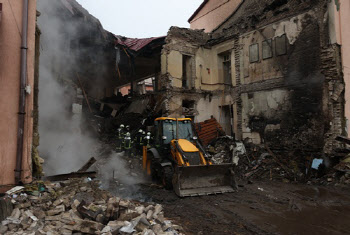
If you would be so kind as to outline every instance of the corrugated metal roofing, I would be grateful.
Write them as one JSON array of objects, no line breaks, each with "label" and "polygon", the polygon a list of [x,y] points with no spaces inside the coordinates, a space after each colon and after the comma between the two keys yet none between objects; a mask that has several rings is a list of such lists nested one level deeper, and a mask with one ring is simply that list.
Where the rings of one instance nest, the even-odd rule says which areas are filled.
[{"label": "corrugated metal roofing", "polygon": [[145,38],[140,39],[138,38],[128,38],[116,35],[115,34],[116,40],[116,44],[125,46],[132,50],[137,51],[143,48],[149,44],[153,41],[157,39],[165,38],[166,36],[157,37]]},{"label": "corrugated metal roofing", "polygon": [[212,118],[203,122],[197,123],[195,125],[196,131],[198,135],[198,137],[202,142],[204,146],[206,146],[213,140],[219,136],[220,136],[220,132],[224,132],[222,128],[215,118]]}]

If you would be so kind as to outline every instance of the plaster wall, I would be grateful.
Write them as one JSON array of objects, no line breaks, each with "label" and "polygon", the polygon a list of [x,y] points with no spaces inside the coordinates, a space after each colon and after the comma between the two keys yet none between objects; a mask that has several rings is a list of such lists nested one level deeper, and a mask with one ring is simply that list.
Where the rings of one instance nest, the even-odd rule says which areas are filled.
[{"label": "plaster wall", "polygon": [[[207,49],[203,47],[199,47],[195,50],[195,54],[192,54],[193,58],[194,66],[193,77],[196,90],[210,91],[223,90],[225,86],[224,87],[223,68],[223,62],[220,55],[224,53],[227,53],[231,55],[231,85],[235,85],[235,76],[233,48],[233,41],[230,41],[217,45],[210,49]],[[172,87],[181,88],[182,86],[182,80],[183,70],[182,66],[183,62],[183,55],[192,55],[185,50],[186,49],[181,50],[174,48],[167,53],[163,52],[161,59],[162,74],[169,74],[171,78],[171,83]]]},{"label": "plaster wall", "polygon": [[[0,0],[3,6],[2,18],[0,24],[0,92],[1,96],[0,107],[0,173],[0,185],[15,184],[15,173],[17,141],[18,120],[20,67],[20,56],[22,20],[22,1],[12,1]],[[32,162],[31,158],[33,125],[33,98],[34,76],[35,44],[36,4],[36,0],[29,0],[28,44],[27,85],[31,86],[32,92],[26,96],[26,108],[24,134],[24,144],[22,164],[22,181],[26,183],[32,181]]]},{"label": "plaster wall", "polygon": [[190,25],[191,29],[204,29],[206,33],[207,32],[211,32],[213,30],[222,23],[225,19],[229,17],[232,13],[242,1],[243,0],[209,0],[208,2],[198,13],[190,22]]},{"label": "plaster wall", "polygon": [[182,66],[182,54],[178,51],[170,51],[170,53],[166,56],[168,56],[167,61],[167,71],[171,76],[173,78],[172,81],[172,86],[175,87],[182,87],[182,75],[183,71]]},{"label": "plaster wall", "polygon": [[262,130],[254,130],[251,125],[252,118],[259,118],[266,120],[270,120],[271,123],[266,125],[265,129],[270,130],[280,129],[280,123],[283,116],[287,112],[291,109],[291,104],[289,101],[289,91],[284,89],[275,89],[275,90],[250,93],[244,93],[241,95],[242,103],[242,135],[243,139],[247,138],[251,139],[254,144],[260,144],[262,139],[261,133],[258,132]]},{"label": "plaster wall", "polygon": [[[298,15],[294,17],[280,21],[257,30],[245,34],[240,37],[239,41],[242,48],[241,55],[242,53],[241,64],[241,84],[247,84],[257,82],[259,82],[270,79],[274,79],[283,77],[283,68],[288,62],[288,52],[290,49],[290,45],[294,44],[303,29],[303,22],[306,14],[313,15],[313,12],[310,12]],[[286,38],[286,54],[282,55],[276,55],[276,38],[284,35]],[[263,58],[263,42],[267,40],[271,40],[271,46],[272,56],[269,58]],[[258,61],[254,62],[250,62],[250,46],[257,43],[258,47]]]},{"label": "plaster wall", "polygon": [[232,96],[228,95],[216,95],[211,97],[198,94],[193,94],[189,95],[175,95],[171,98],[169,104],[170,110],[170,117],[185,117],[182,113],[182,104],[183,100],[194,100],[195,104],[194,108],[196,114],[194,122],[202,122],[209,119],[213,116],[220,124],[223,124],[225,120],[223,120],[223,115],[221,110],[221,106],[232,105],[234,101],[233,100]]}]

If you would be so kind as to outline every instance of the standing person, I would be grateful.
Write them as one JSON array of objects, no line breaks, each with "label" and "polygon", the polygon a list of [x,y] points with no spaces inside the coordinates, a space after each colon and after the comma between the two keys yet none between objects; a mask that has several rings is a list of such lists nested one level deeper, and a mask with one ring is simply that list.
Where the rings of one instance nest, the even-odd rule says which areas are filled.
[{"label": "standing person", "polygon": [[122,145],[124,138],[125,133],[124,129],[124,125],[122,123],[119,128],[117,130],[117,139],[116,144],[117,142],[116,147],[116,152],[121,152],[122,150]]},{"label": "standing person", "polygon": [[152,143],[152,139],[151,134],[150,132],[147,132],[147,134],[144,139],[144,146],[147,146],[148,149],[151,148]]},{"label": "standing person", "polygon": [[133,151],[137,154],[141,154],[142,152],[143,140],[144,138],[143,134],[143,130],[141,129],[139,129],[138,133],[135,134],[134,140],[135,146],[135,151]]},{"label": "standing person", "polygon": [[125,154],[130,157],[133,154],[131,153],[133,142],[132,140],[129,132],[128,131],[125,135],[123,143],[123,147],[125,151]]}]

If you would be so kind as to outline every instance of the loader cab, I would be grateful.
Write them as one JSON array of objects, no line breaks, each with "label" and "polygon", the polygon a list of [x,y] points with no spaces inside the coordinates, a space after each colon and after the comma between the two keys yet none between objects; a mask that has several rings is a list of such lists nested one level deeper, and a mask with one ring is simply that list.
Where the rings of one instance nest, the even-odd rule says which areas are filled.
[{"label": "loader cab", "polygon": [[[155,121],[155,139],[156,145],[161,146],[169,146],[170,142],[175,139],[185,139],[191,142],[193,141],[193,131],[192,127],[191,120],[190,118],[180,118],[176,120],[175,118],[157,118]],[[178,126],[178,131],[177,129]]]}]

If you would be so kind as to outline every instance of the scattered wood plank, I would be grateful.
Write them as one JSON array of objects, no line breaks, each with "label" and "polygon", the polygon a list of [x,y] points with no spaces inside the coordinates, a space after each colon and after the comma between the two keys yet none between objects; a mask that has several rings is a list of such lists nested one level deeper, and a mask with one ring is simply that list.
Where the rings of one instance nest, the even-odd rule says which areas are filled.
[{"label": "scattered wood plank", "polygon": [[348,138],[344,136],[338,136],[334,139],[336,140],[343,143],[348,144],[350,145],[350,138]]},{"label": "scattered wood plank", "polygon": [[89,109],[90,113],[92,113],[92,110],[87,96],[84,88],[83,87],[78,74],[77,73],[77,78],[81,89],[82,89],[83,94]]},{"label": "scattered wood plank", "polygon": [[267,145],[266,143],[265,146],[266,149],[273,158],[276,163],[290,176],[292,176],[292,174],[291,174],[289,169],[285,165],[280,162],[276,156],[270,149]]},{"label": "scattered wood plank", "polygon": [[62,174],[50,176],[46,177],[46,180],[53,181],[62,181],[67,180],[71,178],[81,178],[85,177],[96,178],[97,172],[93,171],[89,172],[74,172],[66,174]]},{"label": "scattered wood plank", "polygon": [[88,162],[83,165],[77,172],[86,172],[97,160],[93,157],[91,157]]}]

